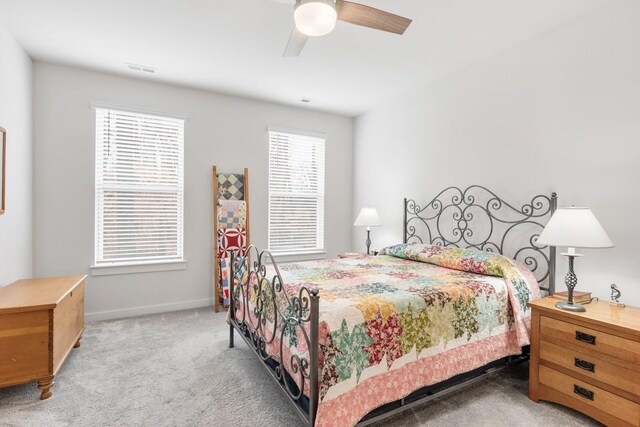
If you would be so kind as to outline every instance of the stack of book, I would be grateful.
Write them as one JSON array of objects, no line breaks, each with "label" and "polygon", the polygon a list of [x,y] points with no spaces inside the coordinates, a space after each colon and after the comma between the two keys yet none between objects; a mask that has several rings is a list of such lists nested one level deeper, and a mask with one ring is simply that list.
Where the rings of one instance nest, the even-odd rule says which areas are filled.
[{"label": "stack of book", "polygon": [[[575,303],[586,303],[590,302],[592,297],[591,292],[577,291],[573,291],[573,298]],[[553,297],[560,300],[568,300],[568,294],[567,290],[562,292],[553,293]]]}]

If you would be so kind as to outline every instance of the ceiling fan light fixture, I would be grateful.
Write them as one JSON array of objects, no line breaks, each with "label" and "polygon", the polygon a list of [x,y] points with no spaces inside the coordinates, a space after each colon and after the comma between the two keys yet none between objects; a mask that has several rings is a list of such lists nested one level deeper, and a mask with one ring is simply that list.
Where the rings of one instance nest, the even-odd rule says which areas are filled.
[{"label": "ceiling fan light fixture", "polygon": [[297,0],[295,5],[294,14],[294,18],[297,29],[304,34],[310,36],[322,36],[331,32],[335,27],[337,19],[337,14],[335,0]]}]

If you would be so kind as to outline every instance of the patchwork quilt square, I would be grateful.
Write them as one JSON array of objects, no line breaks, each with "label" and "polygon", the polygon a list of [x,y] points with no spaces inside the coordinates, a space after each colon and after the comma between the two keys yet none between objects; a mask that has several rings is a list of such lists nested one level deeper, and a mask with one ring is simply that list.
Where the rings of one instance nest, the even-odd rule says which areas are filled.
[{"label": "patchwork quilt square", "polygon": [[220,174],[218,176],[218,199],[235,200],[244,200],[244,174]]},{"label": "patchwork quilt square", "polygon": [[220,200],[218,206],[218,228],[235,228],[246,227],[246,201],[230,200]]},{"label": "patchwork quilt square", "polygon": [[246,248],[246,228],[227,228],[218,230],[218,258],[221,259],[230,257],[231,251],[236,251],[237,256],[244,256]]}]

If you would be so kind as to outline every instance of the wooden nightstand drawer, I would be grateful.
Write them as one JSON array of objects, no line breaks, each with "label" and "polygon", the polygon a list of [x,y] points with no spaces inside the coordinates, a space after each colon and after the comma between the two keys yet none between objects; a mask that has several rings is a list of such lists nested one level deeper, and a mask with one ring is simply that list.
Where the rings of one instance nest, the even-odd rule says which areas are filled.
[{"label": "wooden nightstand drawer", "polygon": [[540,334],[542,338],[546,338],[552,341],[561,342],[569,348],[575,348],[587,353],[596,352],[636,365],[640,364],[640,342],[634,341],[583,326],[545,316],[541,316],[540,321]]},{"label": "wooden nightstand drawer", "polygon": [[621,420],[630,425],[637,426],[640,422],[640,405],[587,383],[583,382],[545,366],[540,366],[539,375],[539,380],[540,384],[545,385],[565,395],[571,399],[568,400],[575,400],[599,410]]},{"label": "wooden nightstand drawer", "polygon": [[583,353],[540,340],[540,357],[541,363],[549,362],[560,367],[573,372],[585,378],[602,382],[630,393],[629,399],[633,400],[640,401],[640,372],[627,369],[610,362],[611,359],[605,360],[598,358],[592,353]]}]

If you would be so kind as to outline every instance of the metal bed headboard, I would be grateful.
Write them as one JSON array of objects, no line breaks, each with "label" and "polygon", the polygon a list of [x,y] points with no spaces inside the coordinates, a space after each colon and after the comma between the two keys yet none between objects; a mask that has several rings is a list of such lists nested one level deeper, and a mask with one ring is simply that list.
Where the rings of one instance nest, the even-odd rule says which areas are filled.
[{"label": "metal bed headboard", "polygon": [[[549,218],[555,212],[557,205],[557,194],[535,196],[520,208],[508,203],[491,191],[481,185],[471,185],[465,189],[449,187],[442,191],[426,205],[422,206],[411,199],[404,199],[404,216],[403,239],[404,243],[426,243],[449,247],[472,248],[498,253],[522,261],[532,270],[542,289],[552,294],[555,290],[556,247],[536,246],[536,241]],[[547,286],[541,284],[546,280]]]}]

